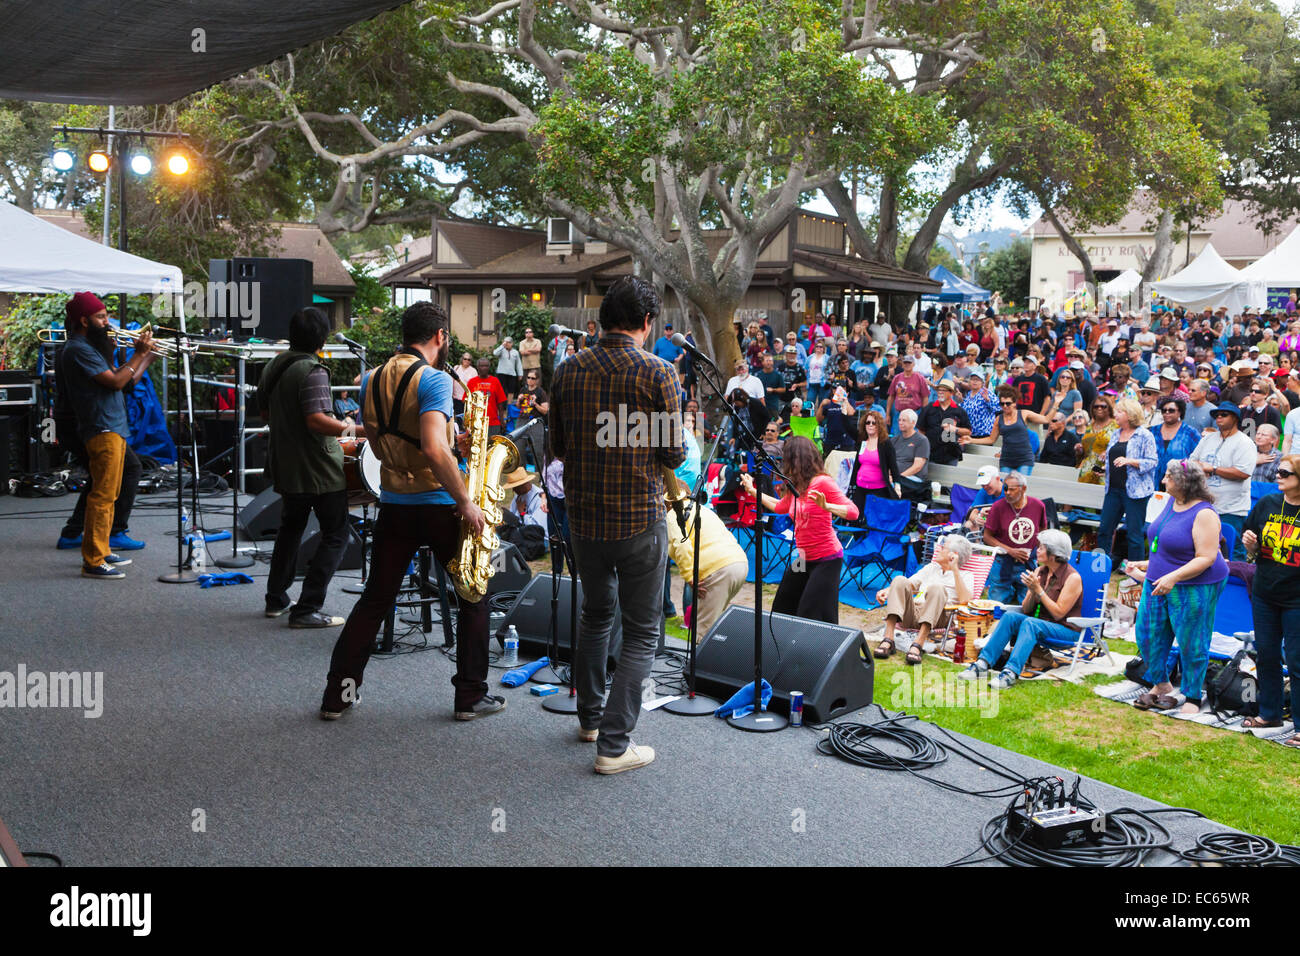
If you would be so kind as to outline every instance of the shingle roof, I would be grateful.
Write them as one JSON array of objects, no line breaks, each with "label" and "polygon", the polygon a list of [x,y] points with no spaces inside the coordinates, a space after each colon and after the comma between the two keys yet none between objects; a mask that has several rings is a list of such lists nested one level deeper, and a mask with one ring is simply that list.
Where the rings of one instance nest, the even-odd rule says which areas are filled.
[{"label": "shingle roof", "polygon": [[272,242],[272,253],[287,258],[309,259],[313,264],[313,283],[315,287],[354,291],[355,283],[336,251],[315,223],[275,222],[272,226],[280,230],[279,240]]}]

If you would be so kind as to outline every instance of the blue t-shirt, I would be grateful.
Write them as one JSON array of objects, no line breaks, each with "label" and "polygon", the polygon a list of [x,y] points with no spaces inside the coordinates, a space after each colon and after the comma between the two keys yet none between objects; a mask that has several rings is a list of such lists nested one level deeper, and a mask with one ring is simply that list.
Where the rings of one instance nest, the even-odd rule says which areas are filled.
[{"label": "blue t-shirt", "polygon": [[94,376],[112,370],[103,356],[83,335],[71,337],[64,349],[62,359],[65,382],[61,383],[66,389],[76,417],[78,433],[83,443],[104,432],[113,432],[129,440],[130,432],[123,391],[101,385],[93,381]]},{"label": "blue t-shirt", "polygon": [[[446,373],[436,369],[421,375],[417,394],[420,414],[432,411],[440,411],[450,421],[453,416],[452,387],[451,377]],[[407,494],[394,493],[381,488],[380,504],[419,505],[435,504],[440,505],[454,505],[455,501],[449,493],[443,489]],[[360,391],[360,404],[364,407],[366,389],[371,373],[367,372],[362,381]]]},{"label": "blue t-shirt", "polygon": [[656,340],[652,353],[670,362],[674,362],[683,350],[668,338],[661,337]]}]

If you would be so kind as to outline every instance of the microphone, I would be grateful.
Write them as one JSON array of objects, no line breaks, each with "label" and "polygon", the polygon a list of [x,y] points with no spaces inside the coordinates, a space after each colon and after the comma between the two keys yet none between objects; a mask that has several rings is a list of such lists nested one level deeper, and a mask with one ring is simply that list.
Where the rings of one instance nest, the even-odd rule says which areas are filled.
[{"label": "microphone", "polygon": [[552,324],[549,328],[549,333],[552,338],[563,335],[571,337],[585,338],[587,332],[562,326],[558,324]]},{"label": "microphone", "polygon": [[347,346],[355,352],[365,353],[367,349],[363,345],[347,337],[341,332],[336,332],[335,337],[336,341]]},{"label": "microphone", "polygon": [[537,417],[533,417],[525,424],[516,428],[510,432],[506,436],[512,442],[517,444],[518,440],[526,434],[532,427],[541,423],[541,419]]},{"label": "microphone", "polygon": [[677,332],[673,334],[670,340],[673,344],[684,350],[694,358],[705,363],[716,371],[717,367],[711,359],[701,350],[696,346],[688,341],[683,333]]}]

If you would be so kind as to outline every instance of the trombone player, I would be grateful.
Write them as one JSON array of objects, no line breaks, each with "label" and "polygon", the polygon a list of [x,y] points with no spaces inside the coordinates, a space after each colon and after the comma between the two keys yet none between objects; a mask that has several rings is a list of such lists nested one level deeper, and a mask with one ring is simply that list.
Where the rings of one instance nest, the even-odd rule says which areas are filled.
[{"label": "trombone player", "polygon": [[[117,518],[123,533],[134,497],[134,483],[138,478],[141,464],[127,444],[130,432],[122,389],[138,381],[154,359],[151,330],[147,327],[137,335],[133,355],[117,369],[110,366],[114,348],[107,310],[101,300],[90,292],[79,292],[65,304],[67,343],[60,354],[57,374],[61,394],[66,394],[75,422],[75,437],[83,447],[90,475],[81,545],[83,564],[81,576],[99,580],[121,580],[126,576],[120,567],[131,562],[111,552],[116,502]],[[125,472],[132,486],[118,503]]]}]

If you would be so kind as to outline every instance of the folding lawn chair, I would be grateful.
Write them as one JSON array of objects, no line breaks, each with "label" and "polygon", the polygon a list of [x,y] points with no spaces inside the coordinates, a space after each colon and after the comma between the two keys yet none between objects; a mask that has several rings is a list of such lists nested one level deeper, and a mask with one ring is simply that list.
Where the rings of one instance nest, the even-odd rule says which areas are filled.
[{"label": "folding lawn chair", "polygon": [[1071,648],[1067,655],[1072,659],[1065,676],[1069,676],[1081,660],[1086,659],[1084,655],[1085,644],[1093,650],[1100,649],[1113,665],[1114,661],[1104,637],[1105,619],[1103,615],[1106,591],[1110,581],[1112,564],[1110,556],[1099,552],[1073,551],[1070,562],[1082,577],[1082,589],[1081,616],[1068,618],[1068,622],[1080,629],[1074,642],[1049,638],[1045,639],[1050,646]]},{"label": "folding lawn chair", "polygon": [[916,561],[906,530],[911,515],[911,505],[908,501],[867,496],[861,526],[849,545],[845,547],[841,586],[852,583],[865,593],[869,592],[868,583],[883,573],[891,579],[896,571],[910,575],[916,569]]}]

